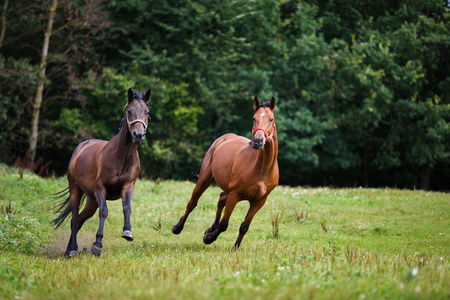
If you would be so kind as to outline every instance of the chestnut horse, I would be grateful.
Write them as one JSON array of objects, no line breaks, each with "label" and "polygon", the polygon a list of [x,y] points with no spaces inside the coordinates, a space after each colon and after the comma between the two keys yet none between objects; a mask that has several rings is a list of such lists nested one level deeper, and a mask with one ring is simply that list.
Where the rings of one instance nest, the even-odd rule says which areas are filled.
[{"label": "chestnut horse", "polygon": [[[58,206],[57,212],[61,212],[57,218],[53,220],[55,227],[59,227],[71,212],[72,216],[71,225],[71,234],[65,255],[69,257],[78,255],[77,234],[84,222],[95,214],[99,207],[99,228],[96,235],[96,239],[91,248],[91,253],[97,256],[101,255],[104,222],[108,215],[106,200],[122,199],[124,222],[122,237],[129,241],[133,240],[130,221],[131,207],[131,202],[136,180],[140,171],[140,162],[137,147],[144,140],[148,124],[149,102],[151,91],[147,91],[145,94],[129,89],[127,98],[126,115],[122,120],[121,129],[109,142],[96,139],[87,140],[78,145],[71,157],[67,172],[69,188],[59,193],[64,193],[61,197],[70,192],[69,197]],[[79,210],[84,194],[87,198],[85,207],[80,214]]]},{"label": "chestnut horse", "polygon": [[[203,240],[206,245],[215,241],[219,235],[227,229],[230,217],[237,203],[242,200],[249,200],[250,206],[244,221],[240,227],[238,236],[233,249],[238,249],[244,236],[247,232],[254,216],[265,203],[269,194],[278,185],[279,175],[277,158],[278,150],[277,134],[274,117],[275,105],[274,97],[268,102],[261,104],[256,96],[254,102],[255,113],[253,117],[252,141],[244,137],[233,134],[226,134],[218,138],[205,154],[199,175],[199,179],[194,189],[190,200],[187,205],[185,213],[172,229],[173,234],[178,234],[182,231],[187,218],[192,211],[197,205],[199,199],[205,190],[211,185],[214,180],[223,191],[220,195],[215,219],[211,227],[205,231]],[[221,220],[222,211],[225,206],[225,211]]]}]

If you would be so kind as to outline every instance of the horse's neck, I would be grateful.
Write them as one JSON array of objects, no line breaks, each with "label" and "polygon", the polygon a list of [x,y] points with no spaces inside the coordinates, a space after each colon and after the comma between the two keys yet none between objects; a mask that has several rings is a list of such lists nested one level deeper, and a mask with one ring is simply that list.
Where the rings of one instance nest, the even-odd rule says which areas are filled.
[{"label": "horse's neck", "polygon": [[121,162],[123,163],[130,157],[137,154],[137,145],[133,144],[132,141],[131,136],[128,131],[124,124],[121,129],[114,142],[116,143],[115,147],[116,151],[115,151],[117,156],[116,159]]},{"label": "horse's neck", "polygon": [[259,155],[258,160],[260,160],[262,164],[263,170],[264,168],[264,173],[273,169],[277,163],[278,149],[278,145],[277,134],[276,130],[275,130],[271,140],[267,142],[262,151],[259,151]]}]

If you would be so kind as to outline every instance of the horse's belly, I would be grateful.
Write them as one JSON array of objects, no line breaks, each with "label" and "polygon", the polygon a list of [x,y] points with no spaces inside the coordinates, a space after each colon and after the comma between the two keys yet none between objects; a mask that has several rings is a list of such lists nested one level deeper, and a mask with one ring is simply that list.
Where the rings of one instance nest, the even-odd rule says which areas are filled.
[{"label": "horse's belly", "polygon": [[[249,147],[247,139],[241,138],[243,139],[236,139],[232,141],[221,144],[216,150],[213,155],[212,164],[212,173],[215,180],[219,187],[226,192],[228,192],[230,188],[230,184],[236,176],[240,176],[242,169],[246,167],[245,165],[239,166],[236,165],[237,161],[241,161],[242,157],[237,157],[243,154],[246,151],[242,151],[245,147]],[[246,161],[245,159],[242,161]]]}]

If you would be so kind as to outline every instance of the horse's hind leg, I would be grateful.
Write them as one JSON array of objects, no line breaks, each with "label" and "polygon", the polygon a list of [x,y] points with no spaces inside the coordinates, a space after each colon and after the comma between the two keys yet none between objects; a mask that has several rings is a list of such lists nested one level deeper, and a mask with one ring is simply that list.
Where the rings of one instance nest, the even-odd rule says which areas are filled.
[{"label": "horse's hind leg", "polygon": [[79,225],[79,209],[80,203],[83,193],[79,188],[75,187],[70,187],[70,205],[72,214],[71,225],[71,234],[67,248],[64,254],[69,257],[77,256],[78,254],[77,234]]},{"label": "horse's hind leg", "polygon": [[254,216],[265,203],[267,198],[268,197],[264,197],[257,202],[250,202],[250,206],[246,216],[243,223],[242,222],[239,230],[239,234],[234,246],[234,250],[238,250],[239,247],[244,236],[247,232]]},{"label": "horse's hind leg", "polygon": [[94,193],[99,209],[99,217],[100,221],[99,224],[99,228],[96,234],[96,240],[91,247],[91,248],[90,252],[94,255],[99,256],[101,255],[102,248],[103,230],[105,221],[108,215],[108,210],[106,202],[106,193],[104,187],[98,184],[95,188]]},{"label": "horse's hind leg", "polygon": [[83,210],[80,214],[79,221],[78,231],[80,230],[86,220],[92,217],[95,213],[97,211],[98,205],[94,197],[87,196],[86,203],[86,204]]},{"label": "horse's hind leg", "polygon": [[217,206],[217,210],[215,219],[211,227],[206,230],[205,233],[206,234],[215,231],[218,227],[222,212],[224,207],[225,207],[228,195],[224,192],[223,191],[220,195],[219,200]]},{"label": "horse's hind leg", "polygon": [[194,189],[190,200],[187,205],[184,215],[180,219],[178,223],[172,227],[172,232],[175,234],[179,234],[183,229],[185,223],[189,215],[197,205],[199,199],[206,189],[212,184],[213,180],[212,171],[209,161],[210,154],[209,156],[210,151],[209,150],[205,156],[199,176],[199,179]]},{"label": "horse's hind leg", "polygon": [[237,194],[233,193],[234,194],[229,194],[226,200],[225,212],[221,220],[218,225],[217,229],[211,232],[206,232],[204,236],[203,240],[205,244],[210,244],[216,240],[219,235],[227,229],[230,217],[238,201],[240,200]]}]

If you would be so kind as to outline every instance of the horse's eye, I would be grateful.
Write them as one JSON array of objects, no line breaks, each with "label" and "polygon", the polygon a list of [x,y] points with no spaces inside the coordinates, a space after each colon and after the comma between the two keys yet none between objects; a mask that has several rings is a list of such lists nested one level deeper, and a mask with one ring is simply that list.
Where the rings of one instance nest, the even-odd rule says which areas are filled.
[{"label": "horse's eye", "polygon": [[271,117],[270,122],[273,122],[274,119],[272,118]]},{"label": "horse's eye", "polygon": [[130,115],[131,115],[131,111],[127,111],[127,114]]},{"label": "horse's eye", "polygon": [[256,121],[256,118],[255,117],[251,118],[254,120],[252,121]]}]

